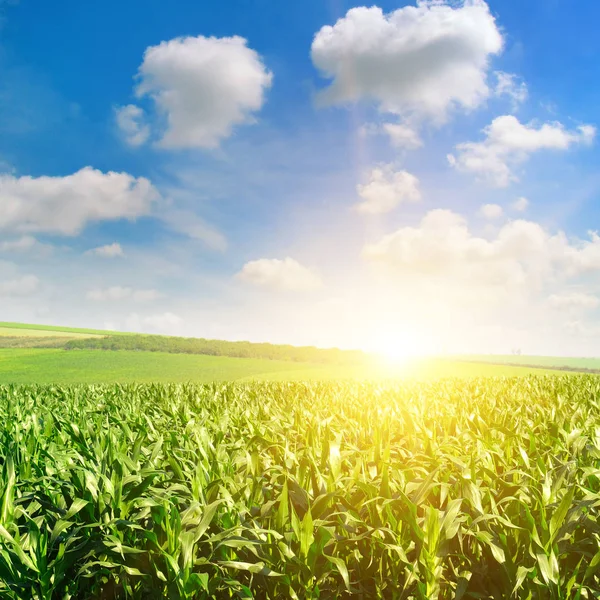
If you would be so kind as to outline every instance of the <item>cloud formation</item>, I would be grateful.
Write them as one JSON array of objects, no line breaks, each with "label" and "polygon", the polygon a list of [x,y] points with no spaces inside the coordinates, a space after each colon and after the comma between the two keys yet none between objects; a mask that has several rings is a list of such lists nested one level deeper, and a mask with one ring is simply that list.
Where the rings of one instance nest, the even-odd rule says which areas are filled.
[{"label": "cloud formation", "polygon": [[548,123],[537,126],[533,123],[524,125],[513,115],[506,115],[495,118],[484,130],[485,138],[482,142],[467,142],[456,145],[457,155],[448,154],[448,162],[459,171],[473,173],[495,187],[506,187],[512,182],[519,180],[513,172],[512,168],[527,161],[531,154],[543,150],[566,150],[575,145],[592,143],[596,134],[596,127],[589,125],[583,125],[572,131],[567,130],[560,122]]},{"label": "cloud formation", "polygon": [[518,212],[522,212],[526,211],[529,205],[529,201],[527,198],[523,197],[519,197],[512,203],[511,208],[516,211]]},{"label": "cloud formation", "polygon": [[423,146],[423,143],[417,131],[405,124],[385,123],[383,127],[384,132],[389,136],[390,142],[394,148],[410,150],[416,149]]},{"label": "cloud formation", "polygon": [[[194,148],[215,148],[224,139],[230,136],[236,126],[253,122],[255,113],[261,109],[265,100],[265,94],[272,82],[272,73],[267,69],[256,51],[248,47],[245,39],[237,36],[221,38],[199,36],[176,38],[146,49],[138,74],[138,84],[135,91],[138,98],[150,97],[158,114],[155,124],[162,118],[166,126],[158,142],[161,147],[171,149]],[[149,132],[142,123],[143,111],[134,104],[121,108],[117,114],[118,122],[125,135],[136,144],[146,140]]]},{"label": "cloud formation", "polygon": [[237,275],[238,279],[251,285],[280,291],[291,291],[302,292],[316,289],[322,285],[320,278],[309,269],[290,257],[282,259],[259,259],[246,263]]},{"label": "cloud formation", "polygon": [[394,171],[392,165],[385,165],[371,170],[368,183],[357,185],[357,192],[363,201],[355,206],[358,211],[367,214],[380,214],[389,212],[404,202],[417,202],[421,200],[421,195],[418,178],[406,171]]},{"label": "cloud formation", "polygon": [[86,252],[86,254],[93,255],[104,258],[109,258],[124,257],[125,255],[123,249],[119,243],[116,242],[114,243],[94,248]]},{"label": "cloud formation", "polygon": [[7,240],[0,242],[0,252],[26,252],[31,250],[36,247],[42,245],[32,236],[26,235],[16,239],[11,240]]},{"label": "cloud formation", "polygon": [[546,285],[600,270],[600,237],[593,233],[588,240],[569,240],[563,232],[551,233],[534,221],[517,220],[507,223],[490,239],[472,234],[465,218],[449,210],[436,209],[429,212],[424,216],[418,227],[404,227],[374,243],[364,246],[363,255],[369,261],[383,265],[395,273],[418,278],[436,278],[454,285],[464,285],[471,289],[481,286],[495,286],[511,290],[519,289],[532,292]]},{"label": "cloud formation", "polygon": [[503,216],[503,210],[501,206],[497,204],[484,204],[480,209],[480,214],[485,218],[491,220],[498,219]]},{"label": "cloud formation", "polygon": [[352,8],[332,26],[325,26],[315,36],[311,50],[312,61],[323,75],[333,81],[320,95],[320,101],[329,104],[343,104],[364,100],[375,102],[381,111],[418,119],[427,118],[443,123],[449,110],[455,107],[470,110],[480,106],[490,94],[486,78],[491,56],[501,53],[503,46],[502,35],[484,0],[468,0],[458,3],[454,2],[421,0],[414,6],[408,6],[386,14],[377,6]]},{"label": "cloud formation", "polygon": [[43,176],[39,177],[0,175],[0,229],[27,233],[42,232],[71,236],[79,234],[88,223],[124,219],[132,220],[149,213],[161,196],[148,179],[134,177],[126,173],[104,172],[86,166],[72,175],[61,177]]},{"label": "cloud formation", "polygon": [[528,88],[526,83],[520,78],[517,75],[501,71],[497,71],[493,74],[496,76],[496,85],[494,89],[494,95],[500,97],[508,97],[511,101],[513,106],[513,110],[517,109],[519,105],[526,101],[528,97]]},{"label": "cloud formation", "polygon": [[143,109],[135,105],[130,104],[125,106],[115,108],[115,116],[117,125],[127,143],[132,146],[139,146],[145,143],[148,139],[150,135],[150,127],[146,121],[146,116]]}]

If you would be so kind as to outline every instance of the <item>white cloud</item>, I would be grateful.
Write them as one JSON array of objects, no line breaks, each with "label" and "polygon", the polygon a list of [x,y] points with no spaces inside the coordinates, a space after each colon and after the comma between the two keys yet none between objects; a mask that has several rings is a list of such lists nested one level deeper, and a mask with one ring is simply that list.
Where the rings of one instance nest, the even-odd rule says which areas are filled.
[{"label": "white cloud", "polygon": [[569,240],[563,232],[550,233],[537,223],[523,220],[517,220],[506,223],[491,240],[471,234],[466,219],[451,211],[438,209],[427,213],[418,227],[404,227],[363,249],[363,255],[366,259],[383,265],[404,276],[435,279],[472,290],[478,286],[494,286],[509,291],[517,288],[526,293],[541,289],[544,285],[578,276],[586,273],[600,271],[600,237],[592,233],[589,240]]},{"label": "white cloud", "polygon": [[127,143],[132,146],[139,146],[145,143],[148,139],[150,135],[150,128],[146,121],[145,111],[137,106],[132,104],[115,108],[115,114],[116,122]]},{"label": "white cloud", "polygon": [[129,287],[113,286],[105,289],[94,289],[89,291],[86,295],[86,299],[98,302],[104,302],[128,300],[132,300],[135,302],[148,302],[158,299],[161,295],[157,290],[151,289],[134,289]]},{"label": "white cloud", "polygon": [[23,236],[17,239],[0,242],[0,252],[24,252],[28,251],[32,249],[37,245],[38,245],[38,241],[34,237],[30,236]]},{"label": "white cloud", "polygon": [[404,202],[418,202],[421,198],[418,178],[406,171],[395,172],[392,165],[385,165],[371,170],[368,183],[357,185],[357,193],[364,201],[355,206],[359,212],[370,214],[379,214],[389,212]]},{"label": "white cloud", "polygon": [[184,322],[182,318],[171,312],[164,313],[142,317],[136,313],[132,313],[126,320],[125,326],[125,330],[133,332],[156,333],[176,335],[181,332],[181,328]]},{"label": "white cloud", "polygon": [[449,163],[461,172],[472,172],[498,187],[506,187],[512,182],[518,180],[510,168],[526,161],[532,153],[545,149],[554,150],[566,150],[576,144],[590,144],[596,135],[596,128],[590,125],[583,125],[572,131],[567,131],[561,123],[545,123],[538,127],[532,123],[525,125],[511,114],[495,118],[490,125],[484,129],[485,138],[484,142],[469,142],[456,145],[457,155],[448,155]]},{"label": "white cloud", "polygon": [[241,37],[209,38],[199,36],[177,38],[146,49],[143,62],[138,73],[139,83],[135,91],[138,97],[150,96],[154,102],[159,115],[165,119],[167,128],[158,144],[165,148],[212,148],[231,135],[235,126],[254,122],[253,114],[262,108],[266,91],[271,85],[272,75],[266,68],[257,52],[247,46],[247,41]]},{"label": "white cloud", "polygon": [[260,259],[246,263],[237,276],[240,280],[258,287],[263,287],[276,290],[295,291],[309,291],[317,288],[322,285],[320,278],[309,269],[290,257],[282,259]]},{"label": "white cloud", "polygon": [[496,204],[484,204],[480,209],[480,213],[484,218],[492,220],[497,219],[503,216],[503,210],[501,206]]},{"label": "white cloud", "polygon": [[24,232],[45,232],[72,236],[79,234],[88,223],[106,220],[127,219],[132,220],[140,216],[149,214],[154,204],[161,196],[147,179],[134,177],[126,173],[104,172],[87,167],[71,175],[62,177],[40,177],[0,175],[0,230]]},{"label": "white cloud", "polygon": [[512,203],[511,208],[516,211],[518,212],[522,212],[526,211],[529,205],[529,200],[524,197],[520,197]]},{"label": "white cloud", "polygon": [[570,292],[572,293],[553,294],[548,298],[548,302],[551,307],[559,310],[572,309],[586,309],[590,310],[596,308],[600,305],[600,300],[595,296],[581,292]]},{"label": "white cloud", "polygon": [[121,257],[125,256],[124,252],[120,244],[116,242],[114,243],[94,248],[86,252],[86,254],[98,256],[104,258],[112,258]]},{"label": "white cloud", "polygon": [[385,123],[382,128],[388,136],[393,147],[410,150],[419,148],[423,146],[423,143],[418,133],[414,129],[407,125],[403,124]]},{"label": "white cloud", "polygon": [[39,287],[39,279],[33,275],[26,275],[17,278],[0,281],[0,297],[21,297],[30,296],[36,293]]},{"label": "white cloud", "polygon": [[439,122],[445,119],[450,108],[459,107],[469,110],[478,107],[490,94],[486,79],[490,57],[501,52],[503,45],[502,36],[484,0],[467,0],[463,3],[421,0],[414,6],[407,6],[385,15],[379,6],[351,8],[334,26],[325,26],[315,36],[311,49],[312,61],[323,75],[334,81],[320,95],[321,101],[331,104],[341,104],[365,99],[377,102],[381,111],[402,115],[407,118],[431,118]]},{"label": "white cloud", "polygon": [[527,100],[528,96],[528,89],[526,83],[516,75],[497,70],[494,74],[495,74],[497,80],[494,92],[495,96],[507,96],[511,101],[514,109]]}]

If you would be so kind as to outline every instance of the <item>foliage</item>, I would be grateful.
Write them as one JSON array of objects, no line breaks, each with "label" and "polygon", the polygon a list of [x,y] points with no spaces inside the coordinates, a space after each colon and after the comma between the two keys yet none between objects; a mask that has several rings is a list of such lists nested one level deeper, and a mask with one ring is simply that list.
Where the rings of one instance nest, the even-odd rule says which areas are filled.
[{"label": "foliage", "polygon": [[16,336],[0,335],[0,348],[4,349],[15,348],[63,348],[70,338],[61,336],[51,336],[53,335],[39,337],[31,336]]},{"label": "foliage", "polygon": [[600,380],[592,376],[456,380],[414,384],[319,383],[89,386],[69,387],[0,386],[0,598],[347,598],[592,598],[600,586],[600,527],[598,523],[600,500]]},{"label": "foliage", "polygon": [[91,338],[72,340],[65,345],[67,350],[81,349],[142,351],[225,356],[239,358],[265,358],[263,359],[334,364],[358,364],[367,360],[368,356],[360,351],[347,351],[336,349],[323,349],[312,347],[299,347],[288,345],[279,345],[267,343],[235,342],[208,339],[136,334],[137,335],[114,335],[98,338]]}]

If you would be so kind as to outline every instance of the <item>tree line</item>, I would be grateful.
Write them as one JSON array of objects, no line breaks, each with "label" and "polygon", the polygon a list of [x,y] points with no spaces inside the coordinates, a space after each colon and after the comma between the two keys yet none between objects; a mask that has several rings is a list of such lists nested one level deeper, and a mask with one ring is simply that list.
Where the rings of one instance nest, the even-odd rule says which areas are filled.
[{"label": "tree line", "polygon": [[368,355],[363,352],[354,350],[324,349],[313,347],[298,347],[290,345],[281,345],[266,343],[255,343],[244,341],[234,342],[228,341],[153,335],[113,335],[104,337],[72,339],[63,346],[68,350],[143,351],[235,357],[240,358],[257,358],[275,360],[332,364],[357,364],[365,361]]}]

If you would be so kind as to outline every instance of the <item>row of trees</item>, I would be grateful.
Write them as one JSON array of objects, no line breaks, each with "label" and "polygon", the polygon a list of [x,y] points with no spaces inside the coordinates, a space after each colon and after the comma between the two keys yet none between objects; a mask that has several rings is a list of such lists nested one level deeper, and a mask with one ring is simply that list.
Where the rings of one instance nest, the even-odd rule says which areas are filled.
[{"label": "row of trees", "polygon": [[193,354],[234,357],[241,358],[258,358],[276,360],[333,364],[357,364],[364,361],[368,357],[365,353],[358,351],[348,351],[337,349],[323,349],[312,347],[299,347],[288,345],[278,345],[266,343],[236,342],[196,338],[171,337],[155,335],[113,335],[104,337],[74,339],[65,344],[66,350],[75,350],[79,349],[117,351],[122,350]]}]

